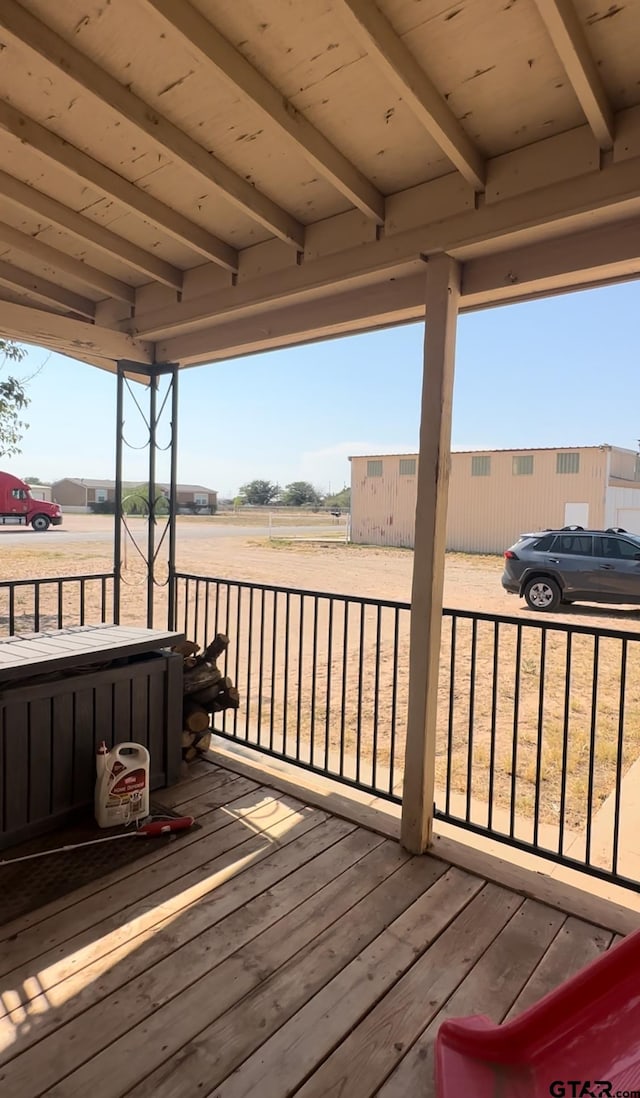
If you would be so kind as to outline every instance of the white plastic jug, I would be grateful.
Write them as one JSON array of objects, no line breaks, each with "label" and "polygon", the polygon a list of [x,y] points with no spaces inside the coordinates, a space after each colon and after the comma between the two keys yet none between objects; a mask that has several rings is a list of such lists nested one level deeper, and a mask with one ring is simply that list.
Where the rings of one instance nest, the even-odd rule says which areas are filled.
[{"label": "white plastic jug", "polygon": [[134,822],[146,818],[149,814],[149,786],[150,754],[144,746],[132,742],[118,743],[109,751],[103,740],[97,754],[97,777],[95,791],[95,815],[98,825],[103,828]]}]

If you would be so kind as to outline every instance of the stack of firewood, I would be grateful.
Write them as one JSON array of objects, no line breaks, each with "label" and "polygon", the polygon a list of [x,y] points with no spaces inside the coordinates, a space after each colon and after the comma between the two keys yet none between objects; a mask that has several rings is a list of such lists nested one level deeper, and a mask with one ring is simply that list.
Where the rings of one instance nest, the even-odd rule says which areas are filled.
[{"label": "stack of firewood", "polygon": [[209,750],[212,732],[212,715],[228,709],[237,709],[239,705],[239,693],[230,678],[225,676],[217,665],[217,660],[225,651],[229,643],[229,638],[222,634],[217,634],[201,655],[199,644],[187,640],[172,649],[184,657],[182,756],[188,762]]}]

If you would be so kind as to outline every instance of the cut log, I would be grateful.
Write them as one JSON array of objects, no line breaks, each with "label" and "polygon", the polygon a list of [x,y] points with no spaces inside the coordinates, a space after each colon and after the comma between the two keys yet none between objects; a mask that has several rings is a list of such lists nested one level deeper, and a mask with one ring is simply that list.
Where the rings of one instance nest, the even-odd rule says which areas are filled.
[{"label": "cut log", "polygon": [[199,753],[206,753],[209,749],[212,735],[210,731],[209,731],[194,742],[194,746]]},{"label": "cut log", "polygon": [[205,648],[204,657],[207,660],[214,660],[224,653],[229,644],[229,637],[223,634],[216,634],[215,639]]},{"label": "cut log", "polygon": [[216,667],[208,663],[200,663],[195,668],[185,670],[183,681],[183,691],[184,695],[188,696],[196,694],[220,681],[223,677],[222,672]]},{"label": "cut log", "polygon": [[172,648],[172,651],[181,655],[186,659],[195,655],[199,651],[200,645],[192,641],[186,640]]},{"label": "cut log", "polygon": [[209,726],[209,715],[205,708],[195,700],[195,698],[190,697],[185,700],[183,711],[183,727],[193,733],[200,733],[206,731]]},{"label": "cut log", "polygon": [[220,712],[229,709],[238,709],[240,703],[238,689],[232,686],[230,686],[219,693],[211,709],[212,713]]},{"label": "cut log", "polygon": [[184,759],[188,762],[192,761],[198,756],[198,752],[195,747],[189,747],[184,753]]},{"label": "cut log", "polygon": [[181,747],[185,749],[189,748],[194,745],[194,737],[198,735],[197,733],[194,733],[187,730],[183,730],[181,734]]},{"label": "cut log", "polygon": [[193,701],[208,711],[212,703],[216,700],[220,693],[232,686],[232,680],[227,677],[221,677],[219,681],[203,689],[192,695]]}]

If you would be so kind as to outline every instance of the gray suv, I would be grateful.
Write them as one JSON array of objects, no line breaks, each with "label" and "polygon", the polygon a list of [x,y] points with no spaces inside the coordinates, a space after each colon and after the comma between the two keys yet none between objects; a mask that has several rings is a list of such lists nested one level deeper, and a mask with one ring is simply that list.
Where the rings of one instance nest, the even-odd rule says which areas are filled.
[{"label": "gray suv", "polygon": [[559,530],[547,530],[521,536],[517,543],[505,552],[505,568],[501,583],[506,591],[523,597],[531,609],[538,611],[555,611],[559,605],[580,601],[616,604],[640,604],[640,538],[621,529],[585,530],[581,527],[566,527]]}]

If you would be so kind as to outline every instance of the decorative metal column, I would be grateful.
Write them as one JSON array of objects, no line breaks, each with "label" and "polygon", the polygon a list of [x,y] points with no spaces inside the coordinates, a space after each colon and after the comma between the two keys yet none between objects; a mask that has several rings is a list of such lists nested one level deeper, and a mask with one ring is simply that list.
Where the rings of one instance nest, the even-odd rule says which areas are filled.
[{"label": "decorative metal column", "polygon": [[[154,626],[157,592],[165,587],[167,594],[167,625],[172,628],[175,617],[175,580],[177,481],[178,365],[170,363],[148,366],[122,359],[117,365],[115,505],[114,553],[114,621],[120,623],[123,591],[127,587],[144,583],[146,590],[146,619],[148,629]],[[125,448],[134,451],[148,450],[147,482],[143,489],[127,490],[123,474]],[[147,525],[146,536],[142,544],[135,537],[129,519],[129,503],[146,516]],[[168,492],[158,488],[157,461],[159,454],[168,454],[170,467]],[[136,445],[125,432],[128,406],[132,412],[133,426],[143,427],[142,442]],[[145,567],[142,578],[134,578],[134,571],[128,567],[128,552]],[[167,549],[167,570],[163,577],[160,567],[162,546]],[[160,507],[160,501],[166,501],[167,509]]]}]

